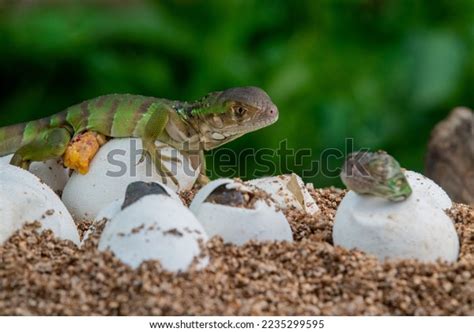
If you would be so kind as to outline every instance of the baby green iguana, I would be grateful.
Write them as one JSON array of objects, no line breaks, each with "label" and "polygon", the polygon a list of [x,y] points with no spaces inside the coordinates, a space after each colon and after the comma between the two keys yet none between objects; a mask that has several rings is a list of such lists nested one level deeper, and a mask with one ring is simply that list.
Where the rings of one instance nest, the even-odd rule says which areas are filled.
[{"label": "baby green iguana", "polygon": [[43,119],[6,127],[0,129],[0,156],[14,153],[11,164],[27,169],[32,161],[42,161],[55,158],[63,157],[65,166],[84,174],[88,172],[90,162],[101,145],[106,141],[100,138],[115,138],[134,137],[142,139],[143,146],[166,184],[167,177],[177,184],[176,176],[161,163],[165,160],[177,162],[176,158],[163,156],[154,143],[158,140],[178,150],[185,155],[189,156],[195,165],[201,165],[200,183],[206,182],[204,151],[218,147],[245,134],[272,124],[278,119],[278,110],[269,97],[262,89],[255,87],[238,87],[209,94],[200,100],[192,102],[178,101],[137,95],[121,94],[105,95],[70,107],[62,112]]},{"label": "baby green iguana", "polygon": [[360,194],[376,196],[393,201],[402,201],[408,198],[412,194],[412,190],[403,170],[396,159],[384,151],[371,152],[367,151],[360,151],[349,154],[344,163],[340,176],[342,181],[348,189]]}]

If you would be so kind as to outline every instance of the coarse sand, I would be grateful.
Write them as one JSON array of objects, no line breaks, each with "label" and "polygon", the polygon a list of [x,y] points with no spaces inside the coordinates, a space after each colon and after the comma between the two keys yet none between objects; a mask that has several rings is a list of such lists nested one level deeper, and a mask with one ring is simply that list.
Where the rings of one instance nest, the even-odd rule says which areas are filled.
[{"label": "coarse sand", "polygon": [[[48,231],[38,234],[36,222],[25,226],[0,247],[0,314],[5,315],[474,315],[474,209],[466,205],[457,204],[448,212],[454,221],[461,240],[461,252],[459,261],[453,264],[442,263],[427,264],[409,260],[381,263],[374,257],[355,250],[349,251],[332,245],[332,226],[336,208],[346,192],[337,188],[311,190],[322,212],[314,217],[292,210],[286,211],[294,234],[295,243],[281,242],[249,243],[241,247],[223,244],[222,239],[214,238],[207,243],[207,250],[212,259],[205,270],[174,274],[163,271],[157,262],[145,262],[136,271],[122,263],[109,252],[99,252],[96,247],[101,227],[97,227],[95,233],[81,249],[70,242],[58,240]],[[192,191],[182,195],[183,201],[188,204],[194,195]],[[78,225],[81,234],[89,228],[90,222],[84,222]]]}]

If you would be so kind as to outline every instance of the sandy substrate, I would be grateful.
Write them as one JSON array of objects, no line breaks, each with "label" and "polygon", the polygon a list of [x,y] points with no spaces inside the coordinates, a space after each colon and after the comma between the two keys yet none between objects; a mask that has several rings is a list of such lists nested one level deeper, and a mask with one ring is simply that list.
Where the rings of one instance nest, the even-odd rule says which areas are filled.
[{"label": "sandy substrate", "polygon": [[[335,210],[344,194],[340,189],[325,189],[312,192],[322,210],[318,217],[311,217],[295,211],[287,211],[294,234],[295,243],[250,243],[242,247],[224,245],[220,239],[214,237],[207,246],[212,261],[205,270],[178,274],[164,273],[156,262],[146,262],[135,271],[120,262],[110,253],[100,253],[95,248],[97,236],[93,237],[84,248],[79,249],[69,242],[56,240],[49,231],[37,235],[34,225],[30,225],[14,235],[6,244],[0,247],[0,314],[9,315],[235,315],[474,315],[474,209],[464,205],[456,205],[450,211],[461,239],[461,256],[456,264],[422,264],[415,261],[402,261],[382,264],[372,257],[357,251],[349,251],[332,246],[331,231]],[[81,232],[86,230],[90,223],[79,224]],[[191,192],[182,196],[186,202],[193,197]]]}]

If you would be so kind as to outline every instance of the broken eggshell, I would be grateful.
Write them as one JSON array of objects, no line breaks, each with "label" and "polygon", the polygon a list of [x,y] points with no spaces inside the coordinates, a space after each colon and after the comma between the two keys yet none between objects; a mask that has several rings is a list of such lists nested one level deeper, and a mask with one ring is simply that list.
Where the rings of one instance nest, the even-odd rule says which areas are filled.
[{"label": "broken eggshell", "polygon": [[[40,179],[46,184],[55,192],[60,195],[69,179],[70,175],[70,171],[62,165],[61,161],[57,159],[52,159],[47,161],[37,162],[33,162],[31,163],[29,171]],[[13,155],[9,155],[0,157],[0,165],[8,165],[12,159]]]},{"label": "broken eggshell", "polygon": [[37,221],[41,224],[41,230],[48,229],[52,231],[58,238],[72,241],[72,242],[79,245],[79,235],[75,224],[71,216],[64,205],[56,194],[50,188],[34,175],[29,172],[18,167],[7,165],[0,165],[0,244],[10,237],[14,232],[22,228],[25,223]]},{"label": "broken eggshell", "polygon": [[[125,138],[123,139],[114,139],[102,146],[91,163],[89,171],[86,175],[74,173],[64,189],[62,199],[74,217],[79,220],[84,219],[92,219],[98,214],[100,210],[112,202],[123,198],[127,187],[130,183],[138,181],[157,182],[163,183],[161,176],[157,173],[155,167],[147,156],[145,161],[140,162],[142,147],[141,139]],[[193,169],[189,158],[184,157],[180,152],[170,147],[166,147],[160,150],[163,155],[177,157],[182,163],[170,165],[169,160],[162,163],[175,174],[179,183],[179,190],[187,190],[191,188],[199,175],[199,169]],[[178,189],[169,178],[166,184],[174,190]]]},{"label": "broken eggshell", "polygon": [[[203,255],[201,246],[207,241],[207,236],[203,228],[194,215],[182,204],[168,195],[164,189],[159,193],[146,193],[142,196],[130,197],[130,190],[127,190],[127,196],[122,204],[119,212],[106,224],[99,241],[99,250],[111,250],[120,260],[134,268],[138,267],[141,263],[147,260],[159,260],[164,269],[171,272],[186,271],[195,260],[199,269],[207,266],[208,258]],[[137,185],[148,185],[140,181]],[[156,187],[161,185],[155,183]]]},{"label": "broken eggshell", "polygon": [[345,196],[337,209],[333,231],[333,240],[334,244],[350,249],[356,248],[376,256],[381,260],[388,259],[416,259],[426,262],[434,262],[438,259],[450,262],[456,261],[459,253],[459,239],[452,221],[443,210],[451,205],[450,200],[434,182],[415,172],[406,172],[407,179],[413,191],[411,196],[400,202],[389,201],[378,197],[367,195],[360,195],[350,190]]},{"label": "broken eggshell", "polygon": [[[263,192],[257,188],[229,179],[219,179],[208,184],[199,191],[192,202],[190,208],[204,227],[207,234],[211,237],[217,235],[222,237],[225,242],[241,245],[251,240],[264,241],[292,241],[292,231],[283,213],[276,206],[274,202],[263,198],[258,198],[257,194]],[[249,197],[253,197],[253,206],[247,208],[246,205]]]},{"label": "broken eggshell", "polygon": [[245,182],[263,190],[270,194],[280,208],[295,208],[303,211],[311,215],[313,215],[319,212],[319,208],[305,186],[301,178],[293,172],[292,174],[282,175],[270,177],[266,177],[252,180]]}]

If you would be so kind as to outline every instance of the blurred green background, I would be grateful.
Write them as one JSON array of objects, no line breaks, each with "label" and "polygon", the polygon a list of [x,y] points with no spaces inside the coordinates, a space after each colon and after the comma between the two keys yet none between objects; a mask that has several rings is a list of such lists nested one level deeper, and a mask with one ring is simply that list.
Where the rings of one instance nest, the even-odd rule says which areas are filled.
[{"label": "blurred green background", "polygon": [[[287,166],[299,174],[317,159],[325,148],[345,149],[345,138],[353,138],[355,148],[386,149],[408,168],[422,171],[426,145],[431,128],[456,105],[474,106],[474,1],[328,1],[245,1],[241,0],[181,1],[0,1],[0,70],[1,74],[0,125],[6,125],[52,114],[80,101],[106,93],[132,93],[177,99],[197,99],[208,92],[234,86],[256,85],[266,90],[280,109],[280,120],[275,125],[248,135],[225,146],[239,152],[246,148],[277,148],[280,141],[285,138],[290,149],[310,148],[313,156]],[[305,180],[314,182],[316,186],[341,185],[334,172],[306,176]],[[341,157],[322,161],[330,170],[341,165]],[[249,158],[250,166],[241,176],[249,177],[256,164]]]}]

